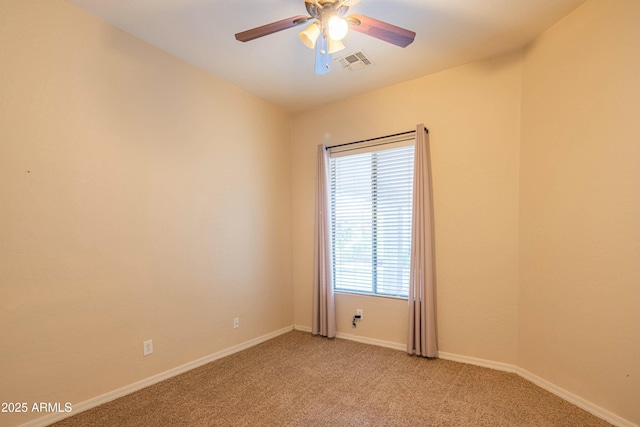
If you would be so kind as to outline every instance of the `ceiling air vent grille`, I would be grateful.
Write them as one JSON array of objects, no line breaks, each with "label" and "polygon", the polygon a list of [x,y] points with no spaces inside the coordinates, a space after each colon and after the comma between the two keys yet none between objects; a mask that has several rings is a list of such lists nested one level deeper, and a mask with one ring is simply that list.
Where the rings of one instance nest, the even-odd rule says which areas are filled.
[{"label": "ceiling air vent grille", "polygon": [[352,71],[358,70],[370,66],[374,64],[368,56],[364,52],[360,51],[355,53],[342,57],[336,59],[337,62],[345,69]]}]

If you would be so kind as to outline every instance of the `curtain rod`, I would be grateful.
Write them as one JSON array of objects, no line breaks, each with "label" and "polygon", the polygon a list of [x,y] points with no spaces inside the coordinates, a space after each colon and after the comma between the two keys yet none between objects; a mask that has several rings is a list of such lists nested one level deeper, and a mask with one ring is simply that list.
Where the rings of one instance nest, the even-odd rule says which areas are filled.
[{"label": "curtain rod", "polygon": [[[404,135],[414,133],[417,131],[415,130],[410,130],[412,131],[408,131],[389,135],[359,141],[349,142],[350,143],[339,144],[331,146],[328,146],[324,149],[326,150],[337,147],[340,147],[355,144],[374,141],[387,138]],[[428,133],[428,130],[425,126],[425,133]]]}]

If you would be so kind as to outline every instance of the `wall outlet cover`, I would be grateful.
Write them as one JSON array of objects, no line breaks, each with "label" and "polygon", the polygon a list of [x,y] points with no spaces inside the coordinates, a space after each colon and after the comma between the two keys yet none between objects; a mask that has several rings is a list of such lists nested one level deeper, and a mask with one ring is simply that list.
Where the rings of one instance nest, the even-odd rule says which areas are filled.
[{"label": "wall outlet cover", "polygon": [[153,353],[153,344],[152,340],[148,340],[143,342],[143,356],[145,356],[149,355]]}]

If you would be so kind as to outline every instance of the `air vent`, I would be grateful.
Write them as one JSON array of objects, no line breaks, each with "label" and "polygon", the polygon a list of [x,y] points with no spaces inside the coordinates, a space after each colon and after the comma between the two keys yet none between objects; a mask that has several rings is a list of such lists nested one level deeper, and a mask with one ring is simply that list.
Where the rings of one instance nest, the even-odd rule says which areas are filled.
[{"label": "air vent", "polygon": [[361,51],[342,57],[336,59],[335,61],[339,63],[344,69],[348,69],[350,71],[355,71],[373,65],[373,62],[364,52]]}]

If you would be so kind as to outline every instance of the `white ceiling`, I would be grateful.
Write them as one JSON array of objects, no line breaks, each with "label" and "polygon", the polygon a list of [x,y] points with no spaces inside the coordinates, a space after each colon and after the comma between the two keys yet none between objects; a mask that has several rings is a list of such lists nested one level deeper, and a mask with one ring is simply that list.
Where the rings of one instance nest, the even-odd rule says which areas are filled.
[{"label": "white ceiling", "polygon": [[314,52],[303,45],[297,35],[306,25],[289,29],[245,43],[234,40],[235,33],[296,15],[307,15],[303,0],[66,0],[72,4],[155,46],[282,107],[292,112],[304,111],[345,97],[401,82],[502,53],[521,47],[580,5],[585,0],[363,0],[350,8],[349,12],[365,15],[417,32],[415,42],[404,49],[353,31],[344,40],[345,50],[334,55],[333,59],[363,50],[375,65],[356,71],[347,71],[335,63],[330,74],[314,75]]}]

